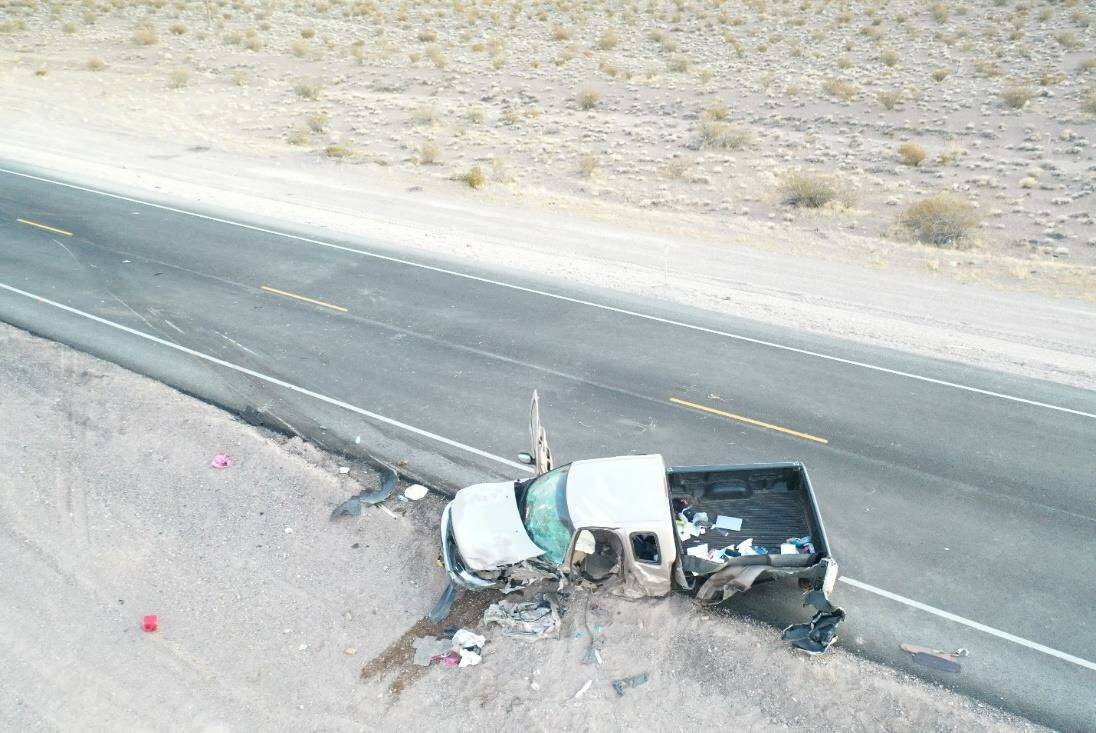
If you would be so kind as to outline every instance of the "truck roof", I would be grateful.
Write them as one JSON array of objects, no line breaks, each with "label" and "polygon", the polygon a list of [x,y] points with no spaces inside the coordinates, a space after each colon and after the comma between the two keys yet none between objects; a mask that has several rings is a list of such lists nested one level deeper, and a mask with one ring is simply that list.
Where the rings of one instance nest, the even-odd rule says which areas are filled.
[{"label": "truck roof", "polygon": [[567,507],[574,527],[614,527],[639,526],[650,528],[653,523],[665,523],[672,520],[669,503],[664,460],[660,454],[649,454],[575,461],[570,465],[567,483]]}]

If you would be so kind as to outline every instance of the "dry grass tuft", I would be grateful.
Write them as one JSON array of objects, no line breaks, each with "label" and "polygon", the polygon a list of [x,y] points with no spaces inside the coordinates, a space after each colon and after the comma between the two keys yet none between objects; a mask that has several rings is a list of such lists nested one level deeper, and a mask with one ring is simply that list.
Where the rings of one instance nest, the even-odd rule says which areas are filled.
[{"label": "dry grass tuft", "polygon": [[237,86],[245,86],[249,84],[252,78],[250,72],[244,69],[237,68],[233,70],[231,75],[233,83]]},{"label": "dry grass tuft", "polygon": [[667,70],[674,73],[684,73],[688,71],[690,64],[688,57],[682,54],[674,54],[666,63]]},{"label": "dry grass tuft", "polygon": [[726,104],[721,100],[716,99],[711,102],[701,115],[701,120],[707,120],[722,121],[729,118],[730,112]]},{"label": "dry grass tuft", "polygon": [[606,51],[616,48],[619,43],[619,35],[616,30],[610,28],[604,31],[599,38],[597,44],[599,49]]},{"label": "dry grass tuft", "polygon": [[880,103],[888,110],[893,110],[901,100],[902,96],[902,90],[886,90],[878,93],[877,97]]},{"label": "dry grass tuft", "polygon": [[93,57],[87,61],[85,66],[90,71],[98,72],[108,68],[106,63],[101,57]]},{"label": "dry grass tuft", "polygon": [[425,54],[429,60],[433,63],[436,68],[441,69],[446,68],[448,62],[443,52],[437,45],[431,44],[425,48]]},{"label": "dry grass tuft", "polygon": [[600,165],[596,157],[589,154],[587,154],[580,157],[577,168],[579,175],[585,178],[591,178],[598,172]]},{"label": "dry grass tuft", "polygon": [[329,122],[329,117],[327,113],[323,111],[318,111],[309,115],[306,121],[308,128],[314,132],[321,133],[326,129]]},{"label": "dry grass tuft", "polygon": [[159,42],[158,35],[153,27],[147,25],[143,25],[136,28],[133,33],[132,38],[133,42],[138,45],[149,46],[154,45]]},{"label": "dry grass tuft", "polygon": [[1081,101],[1081,108],[1082,112],[1088,115],[1096,116],[1096,88],[1090,88],[1083,94]]},{"label": "dry grass tuft", "polygon": [[890,68],[897,66],[900,59],[898,52],[893,49],[886,49],[881,54],[880,59],[884,65]]},{"label": "dry grass tuft", "polygon": [[44,67],[38,67],[34,72],[35,77],[44,77],[48,75],[48,68]]},{"label": "dry grass tuft", "polygon": [[701,121],[699,132],[701,147],[728,150],[737,150],[745,147],[751,143],[753,139],[752,133],[748,130],[733,126],[725,122],[707,119]]},{"label": "dry grass tuft", "polygon": [[295,146],[304,146],[309,144],[311,139],[307,130],[302,127],[298,127],[289,131],[286,139],[288,144]]},{"label": "dry grass tuft", "polygon": [[474,166],[469,171],[458,178],[472,189],[479,189],[486,185],[487,179],[485,174],[479,166]]},{"label": "dry grass tuft", "polygon": [[578,91],[576,98],[577,102],[581,110],[589,110],[596,107],[601,98],[601,94],[600,90],[591,87],[587,87]]},{"label": "dry grass tuft", "polygon": [[823,85],[824,91],[831,96],[844,101],[848,101],[854,98],[859,92],[859,88],[854,84],[845,80],[839,79],[829,79]]},{"label": "dry grass tuft", "polygon": [[927,155],[926,151],[922,147],[911,142],[906,142],[899,146],[897,150],[904,164],[915,167],[920,165],[925,159]]},{"label": "dry grass tuft", "polygon": [[439,116],[436,107],[429,105],[424,105],[416,108],[412,112],[412,121],[417,125],[427,125],[432,126],[437,124],[439,120]]},{"label": "dry grass tuft", "polygon": [[817,209],[822,207],[838,198],[839,192],[835,177],[807,172],[792,172],[783,177],[778,188],[782,203],[793,207]]},{"label": "dry grass tuft", "polygon": [[328,157],[338,159],[343,159],[355,156],[355,150],[349,140],[343,139],[336,143],[331,143],[324,147],[323,152]]},{"label": "dry grass tuft", "polygon": [[315,80],[309,79],[297,79],[293,85],[293,91],[299,98],[311,100],[315,100],[319,98],[322,93],[323,88],[321,83]]},{"label": "dry grass tuft", "polygon": [[950,70],[945,68],[938,68],[933,70],[930,75],[933,80],[937,82],[941,82],[945,79],[951,74]]},{"label": "dry grass tuft", "polygon": [[899,224],[909,231],[918,241],[942,247],[959,247],[967,242],[970,233],[978,224],[980,219],[974,206],[964,199],[951,193],[938,193],[915,203],[906,208],[899,217]]},{"label": "dry grass tuft", "polygon": [[188,86],[191,79],[191,72],[187,69],[179,68],[173,70],[169,73],[168,86],[172,89],[179,89]]},{"label": "dry grass tuft", "polygon": [[188,28],[183,22],[179,21],[173,21],[169,27],[169,31],[174,35],[183,35],[187,32]]},{"label": "dry grass tuft", "polygon": [[1010,85],[1003,90],[1000,94],[1002,100],[1006,107],[1013,109],[1021,109],[1025,107],[1034,96],[1034,92],[1032,88],[1025,85]]},{"label": "dry grass tuft", "polygon": [[433,43],[437,41],[437,34],[435,31],[428,29],[419,30],[417,37],[420,42],[427,43]]},{"label": "dry grass tuft", "polygon": [[440,162],[441,156],[440,148],[434,141],[426,141],[421,144],[419,148],[419,164],[424,165],[432,165]]}]

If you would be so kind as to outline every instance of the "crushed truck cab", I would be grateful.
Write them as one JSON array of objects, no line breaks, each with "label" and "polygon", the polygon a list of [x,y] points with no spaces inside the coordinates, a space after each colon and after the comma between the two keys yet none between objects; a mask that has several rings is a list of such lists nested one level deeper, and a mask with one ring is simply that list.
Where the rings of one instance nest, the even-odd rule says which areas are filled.
[{"label": "crushed truck cab", "polygon": [[823,652],[836,637],[836,626],[845,616],[828,601],[837,573],[807,470],[798,462],[667,467],[661,455],[637,455],[581,460],[553,468],[534,393],[530,424],[533,450],[521,457],[537,467],[537,476],[516,481],[478,484],[460,490],[442,513],[441,532],[444,565],[454,586],[469,589],[496,588],[507,592],[542,579],[612,584],[612,592],[632,598],[665,596],[673,590],[692,593],[703,603],[720,603],[767,577],[796,575],[807,592],[806,602],[818,608],[814,621],[785,629],[785,637],[807,652]]}]

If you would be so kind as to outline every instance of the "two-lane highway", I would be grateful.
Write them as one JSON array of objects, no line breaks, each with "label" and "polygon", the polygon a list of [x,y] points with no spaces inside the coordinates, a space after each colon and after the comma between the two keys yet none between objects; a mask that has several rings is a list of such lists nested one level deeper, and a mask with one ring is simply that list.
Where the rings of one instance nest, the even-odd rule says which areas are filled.
[{"label": "two-lane highway", "polygon": [[[809,467],[845,578],[837,595],[850,614],[842,645],[958,688],[1057,728],[1084,730],[1096,717],[1096,629],[1094,625],[1096,553],[1096,394],[819,337],[667,304],[379,249],[371,244],[216,211],[74,185],[55,175],[4,164],[0,177],[0,319],[76,346],[278,427],[348,451],[359,445],[452,485],[521,471],[510,457],[524,447],[527,395],[537,386],[557,460],[630,452],[662,452],[672,464],[800,459]],[[897,645],[904,642],[971,649],[961,674],[952,678],[910,667]],[[759,587],[736,605],[778,623],[802,618],[794,591]]]}]

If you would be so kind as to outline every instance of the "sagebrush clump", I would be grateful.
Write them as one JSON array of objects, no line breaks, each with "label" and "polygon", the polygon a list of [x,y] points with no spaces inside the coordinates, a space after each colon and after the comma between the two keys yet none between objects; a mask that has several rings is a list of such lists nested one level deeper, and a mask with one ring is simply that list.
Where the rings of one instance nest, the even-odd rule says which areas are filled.
[{"label": "sagebrush clump", "polygon": [[838,198],[839,192],[836,180],[831,176],[807,172],[792,172],[784,176],[779,185],[779,192],[782,203],[799,208],[809,208],[814,209],[822,207]]},{"label": "sagebrush clump", "polygon": [[728,123],[711,119],[701,120],[699,131],[700,147],[730,150],[737,150],[745,147],[751,143],[753,138],[752,133],[748,130],[734,126]]},{"label": "sagebrush clump", "polygon": [[944,192],[933,195],[916,202],[905,209],[899,217],[899,224],[912,234],[918,241],[940,247],[959,247],[968,243],[971,230],[979,224],[979,218],[976,208],[966,200],[954,194]]},{"label": "sagebrush clump", "polygon": [[906,142],[899,146],[897,150],[904,164],[915,167],[920,165],[925,159],[927,155],[926,151],[920,146],[911,142]]}]

